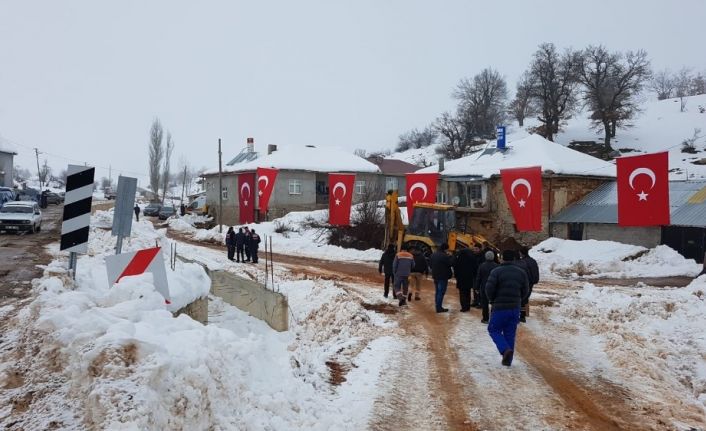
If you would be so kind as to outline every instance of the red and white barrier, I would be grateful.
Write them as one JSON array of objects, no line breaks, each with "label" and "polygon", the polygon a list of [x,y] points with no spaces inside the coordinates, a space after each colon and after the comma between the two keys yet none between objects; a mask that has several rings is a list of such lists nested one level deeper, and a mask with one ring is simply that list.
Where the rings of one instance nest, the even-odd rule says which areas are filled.
[{"label": "red and white barrier", "polygon": [[108,278],[111,285],[120,281],[123,277],[144,274],[142,273],[149,272],[153,274],[153,279],[156,290],[163,295],[167,303],[171,303],[163,255],[160,247],[145,249],[134,252],[108,256],[106,258],[106,265],[108,274]]}]

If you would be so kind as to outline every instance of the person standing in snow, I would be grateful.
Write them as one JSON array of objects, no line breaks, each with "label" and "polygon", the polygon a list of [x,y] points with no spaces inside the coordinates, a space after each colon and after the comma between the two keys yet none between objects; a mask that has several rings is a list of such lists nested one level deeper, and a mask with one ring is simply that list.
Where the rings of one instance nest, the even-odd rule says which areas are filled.
[{"label": "person standing in snow", "polygon": [[[413,247],[412,252],[414,259],[414,266],[411,275],[411,279],[415,296],[415,300],[420,300],[421,286],[423,276],[428,276],[429,274],[428,264],[425,256],[418,247]],[[412,294],[410,290],[407,298],[410,302],[412,298]]]},{"label": "person standing in snow", "polygon": [[233,258],[235,251],[235,233],[233,227],[229,227],[229,228],[226,234],[225,242],[227,249],[227,258],[232,261],[235,259]]},{"label": "person standing in snow", "polygon": [[448,247],[448,243],[443,243],[436,252],[433,253],[431,257],[431,268],[432,276],[435,287],[435,302],[436,312],[439,313],[448,312],[449,310],[443,307],[443,300],[448,284],[448,280],[453,277],[453,258],[447,254]]},{"label": "person standing in snow", "polygon": [[480,301],[482,312],[482,318],[481,323],[487,324],[489,319],[489,304],[487,296],[485,292],[485,286],[488,278],[492,270],[499,266],[496,262],[495,252],[490,250],[485,252],[484,256],[485,260],[479,267],[476,279],[476,285],[480,291]]},{"label": "person standing in snow", "polygon": [[520,262],[522,262],[527,271],[529,282],[529,288],[527,296],[523,300],[521,307],[520,322],[526,322],[526,318],[529,314],[529,298],[532,293],[533,286],[539,282],[540,278],[538,265],[535,259],[528,255],[529,249],[523,246],[520,250]]},{"label": "person standing in snow", "polygon": [[244,227],[244,237],[245,235],[244,246],[245,260],[242,262],[249,262],[251,258],[250,247],[251,233],[249,227],[245,226],[247,227]]},{"label": "person standing in snow", "polygon": [[257,264],[258,262],[258,251],[261,240],[259,236],[253,228],[250,232],[249,251],[252,259],[252,263]]},{"label": "person standing in snow", "polygon": [[180,208],[180,215],[183,217],[186,213],[186,207],[184,203],[181,203]]},{"label": "person standing in snow", "polygon": [[512,250],[505,250],[502,255],[503,261],[499,266],[491,271],[485,285],[485,289],[489,302],[492,306],[488,330],[490,336],[502,356],[502,365],[510,367],[513,359],[516,333],[519,322],[521,303],[528,293],[529,289],[529,280],[526,271],[514,263],[516,259],[516,252]]},{"label": "person standing in snow", "polygon": [[407,245],[403,245],[402,249],[395,257],[393,261],[394,293],[395,297],[399,300],[399,306],[404,306],[407,302],[407,298],[409,287],[409,276],[414,266],[414,259],[413,254],[409,253]]},{"label": "person standing in snow", "polygon": [[141,210],[138,204],[135,204],[134,211],[137,223],[138,221],[139,223],[139,217]]},{"label": "person standing in snow", "polygon": [[459,298],[461,307],[460,312],[468,312],[471,307],[471,292],[474,286],[475,281],[479,264],[478,257],[480,250],[475,244],[472,248],[466,248],[459,251],[456,257],[454,265],[454,271],[457,282],[457,287],[459,291]]},{"label": "person standing in snow", "polygon": [[379,261],[379,267],[378,269],[380,274],[384,274],[384,297],[387,298],[389,293],[389,290],[391,282],[394,283],[393,268],[393,263],[396,253],[394,244],[389,244],[387,248],[383,253]]},{"label": "person standing in snow", "polygon": [[245,235],[241,226],[238,231],[235,235],[236,259],[237,263],[245,262],[244,249],[245,239]]}]

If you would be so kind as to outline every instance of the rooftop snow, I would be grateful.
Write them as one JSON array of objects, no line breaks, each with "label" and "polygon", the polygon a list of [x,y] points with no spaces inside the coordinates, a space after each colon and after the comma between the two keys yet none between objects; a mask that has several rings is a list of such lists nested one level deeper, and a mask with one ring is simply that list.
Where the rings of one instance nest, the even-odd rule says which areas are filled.
[{"label": "rooftop snow", "polygon": [[[286,148],[281,148],[269,155],[259,157],[254,160],[232,166],[226,166],[222,169],[224,173],[255,171],[258,167],[319,172],[380,172],[379,168],[374,164],[349,152],[336,148],[328,147],[297,146]],[[218,174],[218,169],[210,169],[203,173],[207,175]]]},{"label": "rooftop snow", "polygon": [[[541,166],[543,171],[551,171],[557,174],[608,177],[616,177],[616,168],[613,164],[547,140],[540,136],[534,134],[509,143],[507,150],[501,151],[493,147],[459,159],[446,162],[444,171],[440,172],[444,176],[476,176],[486,178],[500,174],[500,169],[536,166]],[[426,173],[437,172],[437,165],[422,169],[417,172]]]}]

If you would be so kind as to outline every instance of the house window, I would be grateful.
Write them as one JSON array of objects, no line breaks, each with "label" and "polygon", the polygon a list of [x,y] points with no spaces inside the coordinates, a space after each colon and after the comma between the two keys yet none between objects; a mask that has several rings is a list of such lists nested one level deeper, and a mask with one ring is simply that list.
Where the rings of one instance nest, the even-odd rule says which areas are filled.
[{"label": "house window", "polygon": [[355,184],[355,188],[356,194],[360,195],[364,194],[365,190],[365,181],[356,181]]},{"label": "house window", "polygon": [[472,201],[478,200],[482,200],[482,188],[481,184],[469,184],[468,187],[468,194],[471,202]]},{"label": "house window", "polygon": [[226,186],[225,185],[222,189],[222,199],[224,200],[228,200],[228,187]]},{"label": "house window", "polygon": [[387,191],[394,190],[398,190],[398,178],[396,177],[386,177],[386,183],[385,190]]},{"label": "house window", "polygon": [[292,195],[301,195],[302,193],[302,181],[300,180],[289,180],[289,194]]},{"label": "house window", "polygon": [[446,195],[445,193],[441,191],[437,191],[436,199],[436,203],[446,203]]}]

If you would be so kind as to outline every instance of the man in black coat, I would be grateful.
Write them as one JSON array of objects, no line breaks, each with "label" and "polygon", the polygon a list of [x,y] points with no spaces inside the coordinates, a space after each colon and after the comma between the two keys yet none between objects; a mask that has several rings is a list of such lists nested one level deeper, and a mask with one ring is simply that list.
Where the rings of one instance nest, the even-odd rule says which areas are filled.
[{"label": "man in black coat", "polygon": [[[428,265],[425,254],[417,247],[412,249],[414,261],[414,266],[410,275],[411,283],[415,293],[415,300],[420,300],[421,286],[423,276],[428,276],[429,272]],[[412,296],[411,289],[407,300],[411,301]]]},{"label": "man in black coat", "polygon": [[139,215],[141,211],[141,210],[138,204],[135,204],[134,211],[136,219],[136,221],[140,222],[139,221]]},{"label": "man in black coat", "polygon": [[246,238],[242,226],[235,235],[235,239],[236,259],[237,262],[245,262],[244,249],[245,242]]},{"label": "man in black coat", "polygon": [[513,262],[518,254],[512,250],[504,250],[503,255],[503,263],[491,271],[485,286],[487,296],[492,308],[488,329],[489,334],[503,358],[501,363],[505,366],[510,366],[513,358],[516,330],[519,323],[521,303],[528,293],[529,289],[529,281],[526,271]]},{"label": "man in black coat", "polygon": [[538,265],[535,259],[528,255],[529,249],[523,246],[520,250],[520,259],[518,262],[526,269],[529,281],[529,291],[527,296],[522,302],[520,318],[520,322],[526,322],[526,318],[529,313],[529,298],[532,293],[533,286],[538,283],[540,278]]},{"label": "man in black coat", "polygon": [[382,274],[384,273],[384,297],[387,298],[389,294],[390,285],[394,282],[393,273],[393,263],[396,253],[396,248],[394,244],[389,244],[387,248],[383,253],[380,259],[379,264],[379,273]]},{"label": "man in black coat", "polygon": [[489,320],[489,305],[488,298],[485,292],[485,286],[488,278],[493,269],[494,269],[499,265],[494,261],[496,260],[495,253],[491,250],[487,250],[484,256],[485,261],[479,267],[476,280],[476,285],[480,291],[480,300],[482,311],[482,318],[481,323],[487,324]]},{"label": "man in black coat", "polygon": [[479,265],[478,258],[479,249],[475,245],[471,248],[462,249],[456,256],[454,267],[454,271],[456,278],[461,308],[460,312],[468,312],[471,307],[471,292],[473,288]]},{"label": "man in black coat", "polygon": [[258,263],[258,251],[261,240],[259,236],[254,229],[250,229],[250,236],[249,247],[250,255],[254,264]]},{"label": "man in black coat", "polygon": [[449,310],[443,307],[443,300],[448,284],[448,280],[453,277],[453,258],[447,254],[448,244],[443,243],[436,252],[433,253],[431,257],[431,268],[432,276],[435,287],[435,304],[437,313],[448,312]]}]

